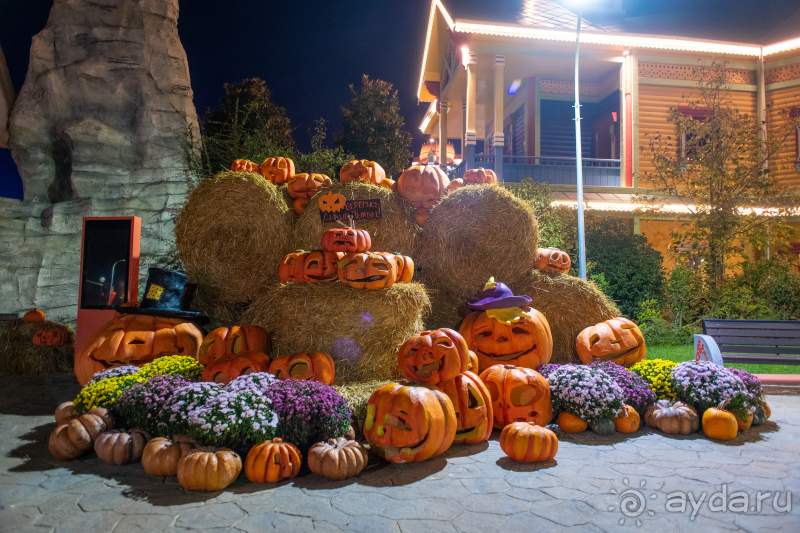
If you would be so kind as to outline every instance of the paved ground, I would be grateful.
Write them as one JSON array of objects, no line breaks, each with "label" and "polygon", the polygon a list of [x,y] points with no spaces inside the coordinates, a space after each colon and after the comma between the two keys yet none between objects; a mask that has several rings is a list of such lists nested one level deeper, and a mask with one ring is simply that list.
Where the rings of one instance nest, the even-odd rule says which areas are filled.
[{"label": "paved ground", "polygon": [[[556,461],[525,466],[505,458],[495,439],[483,444],[454,446],[446,455],[423,463],[407,465],[374,464],[353,480],[332,483],[312,474],[279,485],[255,485],[243,476],[224,492],[200,493],[182,490],[175,479],[147,476],[140,465],[110,468],[93,455],[68,463],[59,463],[48,455],[46,442],[56,404],[74,397],[78,385],[65,376],[37,378],[0,378],[0,532],[54,531],[107,532],[212,530],[217,531],[295,531],[434,532],[555,531],[571,526],[580,531],[675,531],[691,529],[800,532],[800,396],[771,396],[772,420],[726,444],[710,441],[698,434],[684,438],[669,438],[645,429],[631,437],[602,438],[588,432],[572,438],[562,434]],[[791,511],[775,510],[773,497],[777,492],[779,509],[786,505],[787,490],[791,492]],[[762,500],[760,513],[756,507],[758,492],[771,494]],[[686,494],[686,511],[680,512],[681,494]],[[694,518],[689,493],[699,505]],[[666,509],[669,494],[673,511]]]}]

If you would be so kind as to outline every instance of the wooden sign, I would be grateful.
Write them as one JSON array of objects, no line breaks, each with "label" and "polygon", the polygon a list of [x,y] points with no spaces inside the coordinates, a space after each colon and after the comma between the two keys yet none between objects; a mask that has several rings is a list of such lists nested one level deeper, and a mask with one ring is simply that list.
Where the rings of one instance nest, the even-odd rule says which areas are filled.
[{"label": "wooden sign", "polygon": [[[349,223],[350,221],[369,220],[382,218],[381,202],[380,199],[350,200],[342,202],[336,201],[338,198],[332,201],[324,195],[320,198],[320,213],[321,221],[325,223],[340,221]],[[323,200],[325,200],[325,205],[323,209]],[[340,195],[331,195],[334,196],[342,196]]]}]

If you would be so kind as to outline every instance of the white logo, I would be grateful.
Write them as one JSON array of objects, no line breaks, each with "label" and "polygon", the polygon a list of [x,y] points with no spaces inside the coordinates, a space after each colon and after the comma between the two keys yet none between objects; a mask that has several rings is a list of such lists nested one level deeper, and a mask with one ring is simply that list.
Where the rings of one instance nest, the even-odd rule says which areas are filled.
[{"label": "white logo", "polygon": [[[656,512],[646,509],[647,503],[645,496],[639,490],[633,489],[628,489],[619,494],[619,506],[621,511],[625,516],[619,520],[619,525],[624,525],[626,517],[634,519],[637,526],[641,526],[642,524],[638,517],[646,511],[649,516],[654,516]],[[646,484],[646,480],[640,480],[640,488],[644,488]],[[618,507],[614,505],[608,507],[608,511],[612,511]],[[626,477],[623,482],[626,486],[629,485],[629,481]],[[655,499],[657,494],[651,494],[649,499]],[[611,493],[616,495],[617,491],[612,488]]]}]

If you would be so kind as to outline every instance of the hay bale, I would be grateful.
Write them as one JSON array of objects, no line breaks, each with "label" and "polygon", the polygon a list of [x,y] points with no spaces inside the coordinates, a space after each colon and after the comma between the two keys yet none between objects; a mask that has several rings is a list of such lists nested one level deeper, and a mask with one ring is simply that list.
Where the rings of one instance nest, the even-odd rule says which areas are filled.
[{"label": "hay bale", "polygon": [[[332,187],[325,189],[321,194],[333,193],[342,195],[348,200],[380,199],[383,219],[356,221],[356,228],[366,230],[370,233],[372,245],[371,250],[381,252],[395,252],[414,257],[415,245],[420,229],[413,221],[410,209],[397,194],[388,189],[361,182],[350,182],[346,183],[335,183]],[[294,249],[319,250],[322,233],[328,229],[342,227],[336,223],[321,223],[318,201],[316,195],[311,201],[305,212],[298,220],[295,227]]]},{"label": "hay bale", "polygon": [[[428,289],[428,295],[431,302],[431,312],[424,322],[426,330],[430,330],[444,328],[457,329],[461,321],[470,311],[466,306],[466,300],[444,289]],[[427,286],[424,278],[420,281]]]},{"label": "hay bale", "polygon": [[524,279],[509,285],[514,294],[526,294],[532,298],[532,306],[544,314],[550,324],[553,340],[553,354],[550,363],[580,363],[576,348],[576,340],[579,333],[585,328],[611,318],[620,316],[620,311],[594,284],[565,274],[555,274],[532,269]]},{"label": "hay bale", "polygon": [[388,289],[372,290],[358,290],[341,283],[305,284],[291,282],[272,288],[247,308],[242,318],[244,323],[262,326],[270,332],[274,352],[273,357],[315,351],[330,353],[336,364],[336,383],[360,382],[372,380],[391,380],[399,377],[396,358],[398,349],[405,340],[423,330],[423,316],[429,312],[430,303],[423,286],[417,283],[397,283]]},{"label": "hay bale", "polygon": [[286,202],[280,188],[256,174],[240,172],[223,172],[199,185],[190,195],[184,208],[177,218],[175,227],[176,245],[188,273],[196,283],[214,290],[217,298],[224,303],[250,302],[267,286],[278,283],[278,267],[282,258],[292,250],[292,222],[294,214]]},{"label": "hay bale", "polygon": [[464,186],[448,194],[433,209],[420,237],[417,255],[414,259],[422,275],[430,281],[430,288],[439,290],[443,289],[464,299],[481,290],[490,276],[509,285],[522,280],[533,265],[536,257],[539,231],[534,212],[529,204],[517,198],[505,188],[495,185]]},{"label": "hay bale", "polygon": [[361,383],[352,383],[336,386],[336,391],[347,400],[352,410],[352,425],[358,438],[363,436],[363,427],[366,416],[366,410],[368,401],[374,391],[392,381],[374,380]]},{"label": "hay bale", "polygon": [[191,311],[198,311],[209,318],[209,323],[202,328],[209,332],[220,327],[228,327],[234,325],[242,325],[241,318],[249,303],[237,303],[227,302],[220,298],[215,290],[209,287],[200,284],[190,307]]},{"label": "hay bale", "polygon": [[[17,319],[7,323],[0,333],[0,373],[16,375],[32,375],[56,373],[69,373],[73,372],[75,334],[71,327],[46,320],[38,323],[28,323],[21,319]],[[59,347],[33,345],[32,339],[36,332],[45,329],[62,330],[68,337],[67,342]]]}]

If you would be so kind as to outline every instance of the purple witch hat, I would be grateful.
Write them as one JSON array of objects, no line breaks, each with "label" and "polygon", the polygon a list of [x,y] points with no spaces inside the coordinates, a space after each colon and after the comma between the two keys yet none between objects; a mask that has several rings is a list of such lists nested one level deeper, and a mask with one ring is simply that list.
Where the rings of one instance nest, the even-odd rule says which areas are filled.
[{"label": "purple witch hat", "polygon": [[478,297],[467,299],[467,307],[477,310],[503,309],[507,308],[529,306],[532,300],[528,295],[514,295],[510,288],[501,282],[496,282],[491,277]]}]

